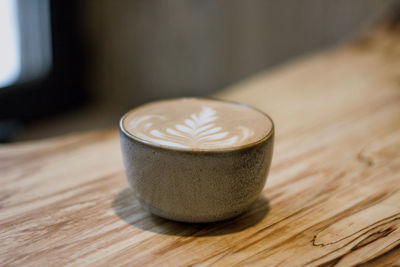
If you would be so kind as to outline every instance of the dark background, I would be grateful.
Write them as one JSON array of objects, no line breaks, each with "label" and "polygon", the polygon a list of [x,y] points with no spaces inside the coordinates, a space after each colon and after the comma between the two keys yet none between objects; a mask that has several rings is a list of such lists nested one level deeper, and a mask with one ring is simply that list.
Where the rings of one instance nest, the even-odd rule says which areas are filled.
[{"label": "dark background", "polygon": [[242,79],[300,56],[341,43],[367,28],[391,8],[394,1],[370,0],[336,1],[320,0],[288,1],[235,0],[203,1],[192,0],[166,1],[109,1],[105,0],[61,1],[50,1],[53,64],[50,72],[39,80],[31,81],[0,89],[0,139],[7,141],[27,140],[92,129],[117,126],[119,117],[130,108],[148,101],[167,97],[209,95]]}]

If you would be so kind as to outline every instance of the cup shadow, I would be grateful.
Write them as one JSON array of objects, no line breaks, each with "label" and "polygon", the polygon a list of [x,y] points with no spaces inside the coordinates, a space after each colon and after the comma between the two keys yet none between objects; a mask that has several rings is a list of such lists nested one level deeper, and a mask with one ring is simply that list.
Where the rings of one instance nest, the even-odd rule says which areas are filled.
[{"label": "cup shadow", "polygon": [[239,232],[249,228],[257,224],[266,217],[269,211],[269,203],[268,199],[262,196],[252,204],[246,212],[232,219],[217,222],[207,223],[185,223],[168,220],[152,214],[145,210],[140,206],[139,201],[135,198],[132,190],[128,187],[120,191],[116,196],[112,204],[112,208],[117,216],[124,221],[129,224],[144,230],[166,235],[181,236],[195,236],[199,237],[204,236],[216,236]]}]

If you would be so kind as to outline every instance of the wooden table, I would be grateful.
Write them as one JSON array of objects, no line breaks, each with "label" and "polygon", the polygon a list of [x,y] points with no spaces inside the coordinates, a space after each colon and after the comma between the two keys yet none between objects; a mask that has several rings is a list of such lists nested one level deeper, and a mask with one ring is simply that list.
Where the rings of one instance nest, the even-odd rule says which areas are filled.
[{"label": "wooden table", "polygon": [[270,114],[276,123],[276,147],[271,171],[263,195],[246,214],[230,221],[208,224],[185,224],[168,221],[151,215],[141,209],[128,188],[121,160],[118,132],[114,130],[70,135],[46,140],[0,146],[0,265],[37,266],[84,265],[151,265],[155,266],[208,265],[229,266],[233,265],[288,266],[347,266],[355,264],[378,266],[400,263],[400,36],[395,30],[382,30],[369,37],[347,46],[308,57],[245,81],[219,94],[221,98],[252,104]]}]

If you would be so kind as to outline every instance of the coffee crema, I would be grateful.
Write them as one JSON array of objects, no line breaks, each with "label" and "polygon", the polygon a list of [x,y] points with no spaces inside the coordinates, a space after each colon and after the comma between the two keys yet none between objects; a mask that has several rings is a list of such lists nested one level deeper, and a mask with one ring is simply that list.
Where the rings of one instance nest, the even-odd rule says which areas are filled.
[{"label": "coffee crema", "polygon": [[254,109],[243,105],[215,100],[196,98],[183,98],[179,99],[167,100],[147,104],[132,110],[125,115],[122,121],[122,125],[125,131],[138,138],[156,145],[174,148],[192,150],[210,150],[232,148],[243,146],[259,141],[268,135],[272,127],[272,122],[266,115]]}]

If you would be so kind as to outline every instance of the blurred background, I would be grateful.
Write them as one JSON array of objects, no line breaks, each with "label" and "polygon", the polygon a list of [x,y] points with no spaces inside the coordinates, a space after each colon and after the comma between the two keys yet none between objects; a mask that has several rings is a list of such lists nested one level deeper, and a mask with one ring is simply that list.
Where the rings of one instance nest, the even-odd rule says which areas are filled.
[{"label": "blurred background", "polygon": [[117,127],[120,116],[129,109],[146,102],[157,99],[182,96],[203,96],[210,95],[240,80],[305,54],[339,44],[367,28],[392,6],[393,1],[386,0],[306,0],[302,1],[220,0],[131,1],[125,0],[112,1],[102,0],[59,1],[51,0],[0,0],[0,142],[5,142],[35,139],[90,129]]}]

